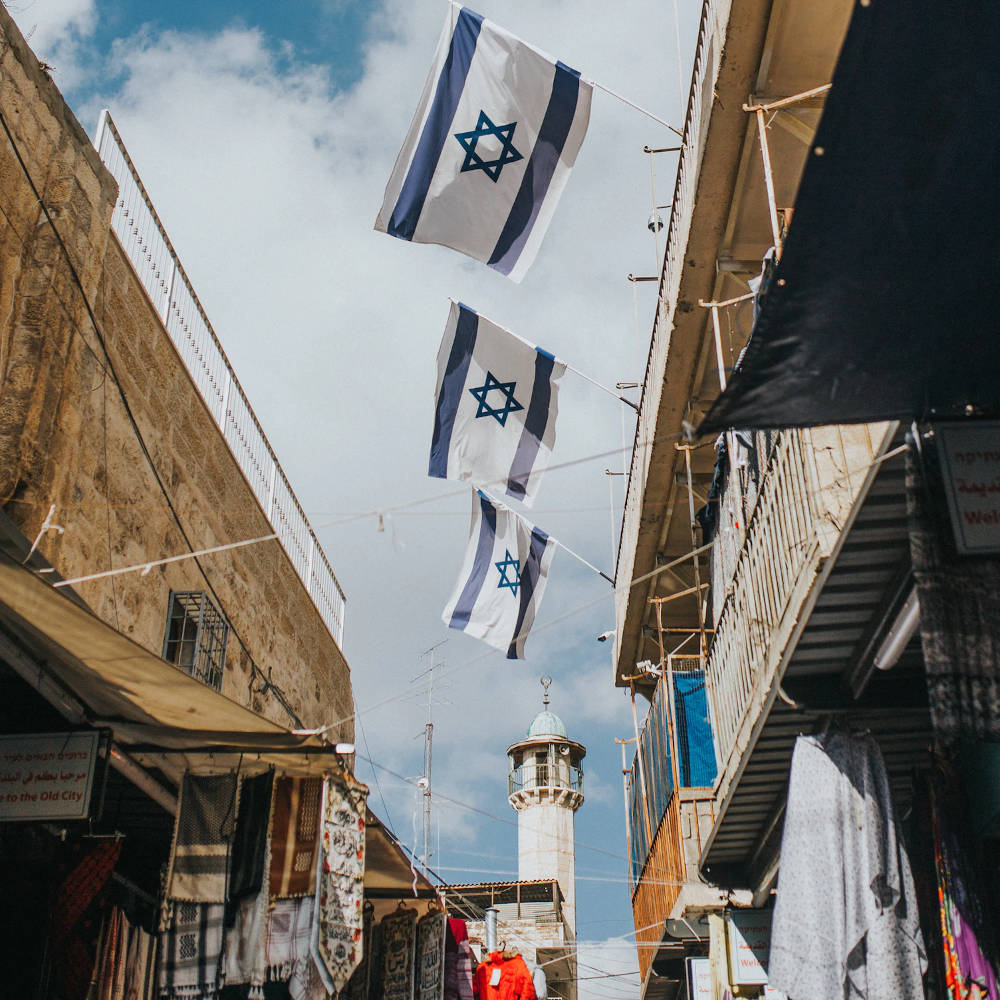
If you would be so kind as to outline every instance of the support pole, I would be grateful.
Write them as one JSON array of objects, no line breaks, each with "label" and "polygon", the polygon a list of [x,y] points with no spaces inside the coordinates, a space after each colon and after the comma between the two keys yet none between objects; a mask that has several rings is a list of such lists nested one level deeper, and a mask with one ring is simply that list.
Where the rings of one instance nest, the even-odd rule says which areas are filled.
[{"label": "support pole", "polygon": [[636,746],[636,756],[638,767],[642,798],[644,822],[647,839],[647,848],[651,850],[653,838],[652,826],[650,818],[647,796],[647,787],[641,750],[640,733],[637,718],[634,683],[630,680],[629,685]]},{"label": "support pole", "polygon": [[[672,663],[672,657],[665,657],[663,641],[662,608],[662,602],[657,602],[656,606],[657,624],[659,640],[661,676],[666,678],[667,688],[667,718],[668,742],[670,753],[673,793],[677,794],[679,787],[679,770],[677,758],[677,743],[675,726]],[[700,608],[701,602],[701,594],[699,589],[697,596]]]},{"label": "support pole", "polygon": [[763,166],[765,185],[767,195],[772,234],[776,257],[780,260],[782,249],[781,233],[778,218],[772,168],[767,137],[767,130],[765,116],[765,110],[758,106],[755,110],[757,120],[758,130]]},{"label": "support pole", "polygon": [[614,742],[620,745],[622,761],[623,795],[626,838],[626,850],[627,868],[630,890],[634,889],[634,879],[632,863],[631,820],[628,797],[628,777],[629,771],[627,767],[625,746],[636,741],[633,739],[614,738]]},{"label": "support pole", "polygon": [[[689,516],[692,548],[696,550],[697,546],[697,540],[695,535],[696,525],[694,506],[693,480],[690,455],[692,446],[686,445],[674,445],[684,452],[688,494]],[[701,594],[700,561],[697,554],[692,558],[695,580],[695,585],[698,591],[697,602],[697,607],[700,641],[699,655],[703,658],[706,654],[706,648],[704,610]]]}]

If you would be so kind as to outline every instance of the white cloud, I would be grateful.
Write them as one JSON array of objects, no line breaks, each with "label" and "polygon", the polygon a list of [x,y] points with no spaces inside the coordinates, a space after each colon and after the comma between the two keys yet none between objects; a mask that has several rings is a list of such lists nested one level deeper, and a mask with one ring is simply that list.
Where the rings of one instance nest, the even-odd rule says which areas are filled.
[{"label": "white cloud", "polygon": [[53,77],[61,88],[72,87],[79,82],[82,72],[79,62],[82,48],[96,26],[97,16],[95,0],[7,0],[5,5],[39,59],[52,67]]}]

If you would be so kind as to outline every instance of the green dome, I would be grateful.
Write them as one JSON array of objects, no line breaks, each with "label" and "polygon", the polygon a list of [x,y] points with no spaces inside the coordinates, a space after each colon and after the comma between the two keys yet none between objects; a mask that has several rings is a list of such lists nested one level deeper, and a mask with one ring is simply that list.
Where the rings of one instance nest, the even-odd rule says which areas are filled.
[{"label": "green dome", "polygon": [[566,728],[561,719],[546,708],[537,715],[527,730],[527,737],[554,736],[568,739]]}]

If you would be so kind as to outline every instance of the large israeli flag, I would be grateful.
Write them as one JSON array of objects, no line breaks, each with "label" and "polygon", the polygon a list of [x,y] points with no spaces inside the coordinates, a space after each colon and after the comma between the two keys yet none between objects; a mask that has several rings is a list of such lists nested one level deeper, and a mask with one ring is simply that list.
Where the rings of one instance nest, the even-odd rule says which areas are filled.
[{"label": "large israeli flag", "polygon": [[475,491],[469,542],[456,589],[441,618],[451,628],[463,631],[506,653],[507,659],[523,659],[525,642],[541,600],[555,545],[547,534],[481,491]]},{"label": "large israeli flag", "polygon": [[486,319],[464,304],[453,302],[439,351],[434,425],[428,472],[431,477],[462,480],[504,490],[507,495],[531,505],[554,445],[559,383],[567,365]]},{"label": "large israeli flag", "polygon": [[444,245],[461,251],[519,282],[535,257],[588,127],[592,88],[576,71],[548,57],[472,11],[453,3],[419,104],[390,179],[375,228],[404,240]]}]

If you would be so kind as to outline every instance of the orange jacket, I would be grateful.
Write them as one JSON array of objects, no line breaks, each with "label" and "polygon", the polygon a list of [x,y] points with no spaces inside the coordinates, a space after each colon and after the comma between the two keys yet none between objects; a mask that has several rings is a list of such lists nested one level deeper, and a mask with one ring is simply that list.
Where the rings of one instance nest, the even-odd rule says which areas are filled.
[{"label": "orange jacket", "polygon": [[[478,966],[474,980],[474,991],[478,1000],[537,1000],[531,975],[521,955],[505,958],[503,953],[495,952],[490,954],[488,960]],[[496,979],[495,970],[499,970],[499,982],[496,986],[490,983]]]}]

